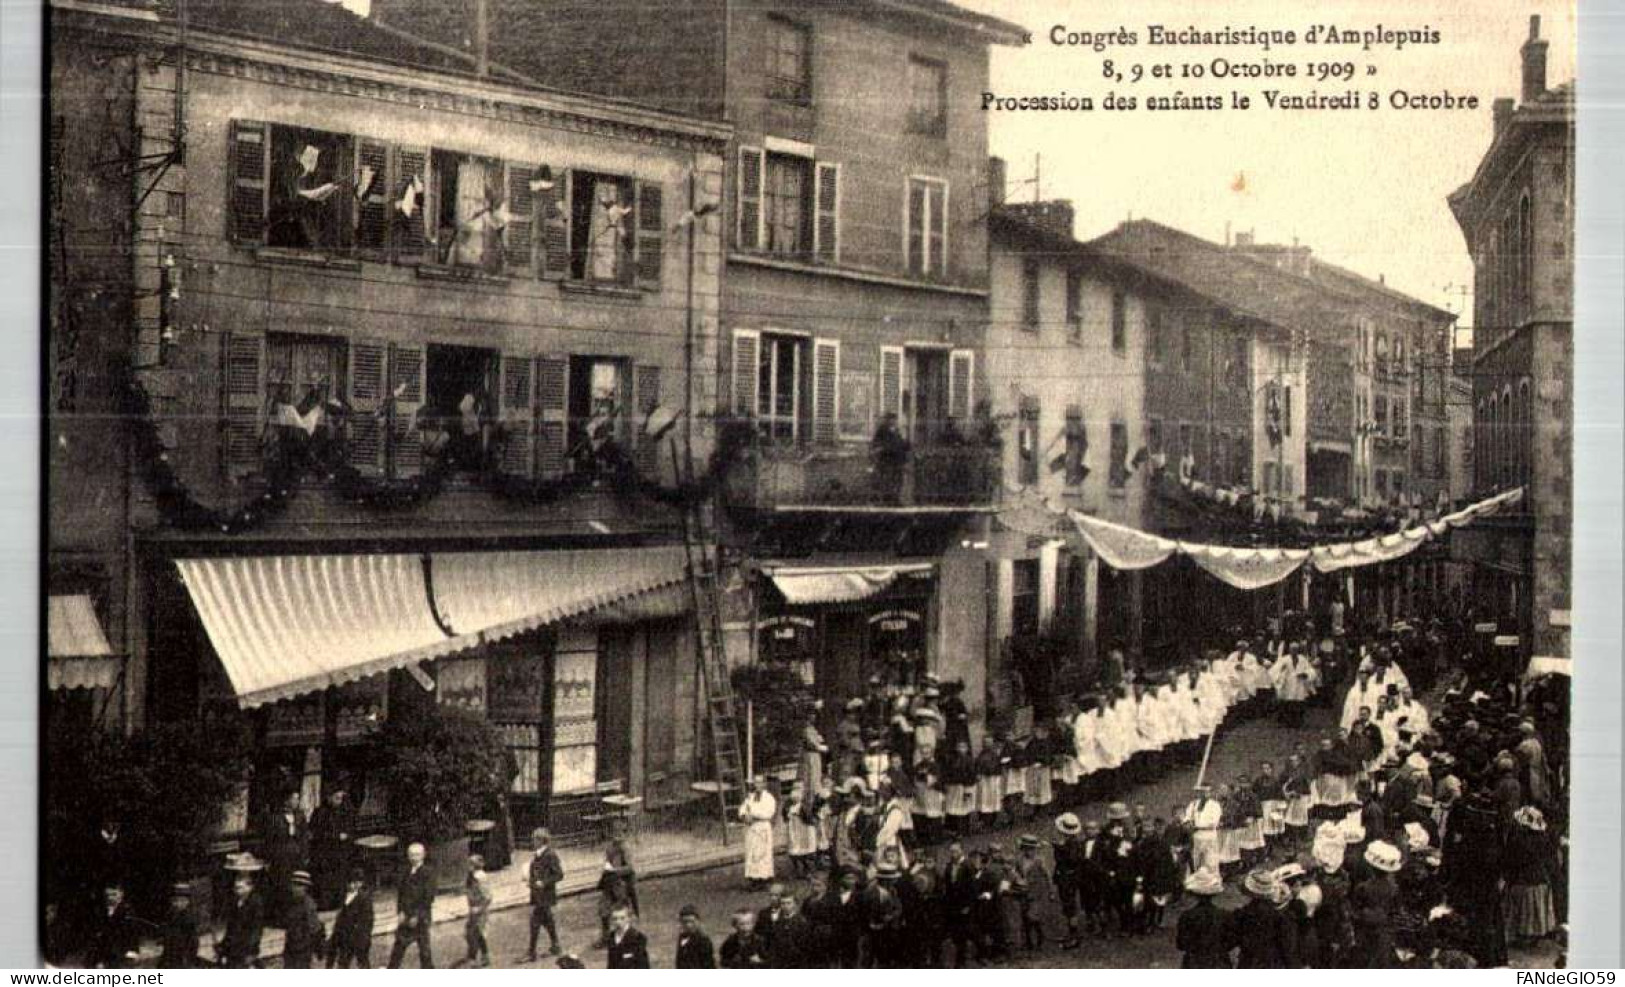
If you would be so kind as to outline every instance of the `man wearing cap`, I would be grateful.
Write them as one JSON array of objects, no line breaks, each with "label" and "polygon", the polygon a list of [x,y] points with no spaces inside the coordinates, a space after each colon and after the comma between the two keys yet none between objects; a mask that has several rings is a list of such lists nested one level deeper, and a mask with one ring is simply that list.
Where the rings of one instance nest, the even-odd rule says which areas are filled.
[{"label": "man wearing cap", "polygon": [[158,964],[161,969],[188,969],[198,967],[199,928],[196,913],[192,906],[192,886],[185,883],[177,883],[172,886],[170,897],[170,911],[161,936],[161,949]]},{"label": "man wearing cap", "polygon": [[837,868],[834,887],[830,888],[819,901],[817,917],[821,929],[818,937],[830,951],[826,958],[830,965],[849,969],[856,968],[860,962],[864,923],[863,902],[857,889],[862,872],[855,866],[842,866]]},{"label": "man wearing cap", "polygon": [[550,832],[545,828],[537,828],[532,832],[533,856],[527,867],[527,881],[531,906],[529,929],[529,944],[525,958],[526,963],[536,961],[539,933],[543,928],[548,932],[551,956],[560,955],[558,932],[553,912],[557,902],[557,886],[564,878],[562,863],[557,853],[551,846]]},{"label": "man wearing cap", "polygon": [[312,896],[312,877],[306,870],[295,870],[290,878],[290,899],[285,919],[285,936],[283,954],[284,969],[309,969],[312,960],[320,955],[324,944],[325,931]]},{"label": "man wearing cap", "polygon": [[348,875],[342,904],[335,922],[329,943],[327,963],[329,969],[370,968],[370,953],[375,921],[375,910],[365,871],[359,868],[352,868]]},{"label": "man wearing cap", "polygon": [[1232,967],[1228,931],[1230,913],[1216,906],[1215,899],[1225,888],[1216,870],[1198,869],[1184,881],[1184,890],[1195,899],[1194,904],[1180,916],[1176,926],[1175,945],[1182,955],[1181,967],[1185,969],[1227,969]]},{"label": "man wearing cap", "polygon": [[399,968],[409,946],[416,944],[421,968],[429,969],[434,967],[431,942],[432,908],[436,889],[434,880],[426,866],[426,850],[422,843],[412,843],[407,849],[408,871],[401,879],[397,893],[399,920],[388,964],[391,969]]},{"label": "man wearing cap", "polygon": [[264,922],[264,903],[255,886],[255,875],[265,866],[250,854],[244,854],[228,863],[228,869],[234,872],[231,897],[225,907],[225,933],[217,949],[217,959],[227,968],[247,969],[258,965]]}]

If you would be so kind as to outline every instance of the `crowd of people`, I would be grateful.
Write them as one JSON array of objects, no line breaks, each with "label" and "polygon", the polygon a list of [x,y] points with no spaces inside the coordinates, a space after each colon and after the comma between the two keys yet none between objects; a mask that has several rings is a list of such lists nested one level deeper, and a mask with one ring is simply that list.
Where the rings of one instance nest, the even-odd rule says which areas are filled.
[{"label": "crowd of people", "polygon": [[[829,742],[809,716],[795,781],[781,799],[767,778],[756,778],[738,813],[746,832],[746,877],[766,900],[728,916],[729,935],[714,949],[699,908],[683,909],[674,950],[678,967],[925,967],[1005,962],[1022,953],[1149,935],[1170,925],[1185,967],[1358,968],[1505,964],[1509,945],[1562,934],[1564,912],[1566,679],[1542,688],[1494,673],[1494,663],[1463,661],[1462,635],[1398,623],[1371,637],[1287,635],[1254,646],[1246,637],[1173,668],[1136,674],[1111,655],[1100,690],[1030,724],[1005,723],[974,746],[959,686],[925,677],[907,689],[877,679],[845,708]],[[369,875],[359,869],[328,873],[320,854],[285,875],[272,859],[240,856],[213,953],[221,966],[255,966],[265,925],[285,927],[283,965],[368,966],[374,917]],[[621,842],[606,847],[598,887],[601,950],[612,968],[649,965],[649,940],[639,931],[636,874]],[[1207,758],[1214,736],[1242,721],[1267,715],[1297,729],[1317,703],[1334,726],[1279,759],[1218,776]],[[525,872],[531,907],[528,961],[536,961],[541,931],[559,966],[582,966],[579,955],[562,950],[554,912],[565,871],[546,830],[538,830]],[[434,885],[416,844],[400,882],[391,967],[415,947],[421,965],[430,967]],[[139,937],[115,881],[87,953],[94,966],[132,963]],[[200,938],[187,887],[178,885],[160,942],[162,966],[197,965]],[[474,857],[467,873],[466,965],[491,963],[485,929],[493,899],[482,860]],[[1154,809],[1121,796],[1169,771],[1201,766],[1191,800]],[[330,932],[318,916],[318,905],[340,909]],[[777,866],[781,832],[788,852],[788,881]],[[1248,900],[1233,910],[1220,901],[1237,891]]]}]

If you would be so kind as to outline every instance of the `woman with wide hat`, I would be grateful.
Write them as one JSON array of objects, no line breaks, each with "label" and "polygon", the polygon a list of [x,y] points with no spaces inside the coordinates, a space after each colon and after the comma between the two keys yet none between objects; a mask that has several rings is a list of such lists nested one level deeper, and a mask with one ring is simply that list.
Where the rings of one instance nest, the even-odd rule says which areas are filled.
[{"label": "woman with wide hat", "polygon": [[1394,876],[1403,867],[1403,855],[1397,846],[1382,840],[1374,840],[1366,847],[1363,857],[1373,876],[1354,888],[1350,896],[1351,916],[1353,921],[1355,940],[1351,967],[1372,969],[1391,968],[1395,961],[1392,917],[1398,906],[1398,891]]}]

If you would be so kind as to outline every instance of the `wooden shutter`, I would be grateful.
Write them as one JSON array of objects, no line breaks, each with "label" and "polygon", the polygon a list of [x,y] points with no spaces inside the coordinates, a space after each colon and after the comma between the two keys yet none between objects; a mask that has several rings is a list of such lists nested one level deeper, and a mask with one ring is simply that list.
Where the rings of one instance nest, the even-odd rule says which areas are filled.
[{"label": "wooden shutter", "polygon": [[265,341],[263,335],[233,332],[226,335],[224,355],[224,381],[225,427],[222,460],[227,476],[235,478],[259,471],[262,465],[261,444],[266,403],[265,370]]},{"label": "wooden shutter", "polygon": [[228,221],[228,234],[233,241],[241,245],[263,246],[266,241],[270,170],[270,128],[265,122],[237,120],[232,122],[230,133],[230,199]]},{"label": "wooden shutter", "polygon": [[762,203],[765,163],[765,156],[761,148],[741,147],[738,154],[738,170],[737,245],[742,250],[759,250],[762,245],[764,217]]},{"label": "wooden shutter", "polygon": [[663,263],[664,222],[663,215],[663,188],[659,182],[636,182],[636,217],[634,245],[635,280],[638,288],[655,289],[660,286]]},{"label": "wooden shutter", "polygon": [[[395,149],[395,160],[388,209],[394,236],[394,248],[397,262],[418,263],[428,259],[427,227],[429,210],[429,151],[423,147],[400,146]],[[425,192],[418,199],[416,212],[409,218],[398,207],[414,179],[421,180]]]},{"label": "wooden shutter", "polygon": [[351,339],[348,360],[348,389],[350,412],[347,434],[347,457],[349,464],[365,476],[374,477],[382,475],[384,458],[383,423],[383,405],[385,390],[387,347],[381,340]]},{"label": "wooden shutter", "polygon": [[731,377],[733,414],[751,419],[755,418],[757,413],[757,397],[759,385],[759,362],[760,342],[759,333],[751,330],[735,330],[733,336],[733,367]]},{"label": "wooden shutter", "polygon": [[416,427],[418,413],[424,403],[425,383],[425,365],[424,350],[421,346],[397,345],[389,347],[389,395],[393,400],[393,407],[390,450],[394,477],[409,477],[421,474],[424,460],[421,437]]},{"label": "wooden shutter", "polygon": [[572,176],[567,170],[559,169],[555,171],[553,189],[540,192],[542,210],[540,241],[542,256],[541,270],[544,277],[552,279],[569,278],[571,269],[571,246]]},{"label": "wooden shutter", "polygon": [[649,479],[657,479],[659,475],[659,461],[660,443],[649,435],[645,427],[651,413],[661,404],[661,368],[656,365],[639,365],[635,367],[634,382],[635,392],[634,396],[635,420],[631,423],[634,430],[635,463],[640,474]]},{"label": "wooden shutter", "polygon": [[836,340],[819,339],[814,341],[813,350],[813,437],[815,442],[822,444],[833,443],[837,440],[839,401],[840,343]]},{"label": "wooden shutter", "polygon": [[503,449],[501,468],[506,473],[528,477],[534,475],[536,458],[535,419],[534,360],[529,357],[505,354],[501,357],[500,418],[507,432]]},{"label": "wooden shutter", "polygon": [[839,164],[819,162],[816,166],[814,246],[815,257],[820,260],[833,263],[839,259]]},{"label": "wooden shutter", "polygon": [[537,196],[531,191],[530,184],[537,171],[535,166],[510,162],[507,165],[507,184],[506,201],[509,217],[504,233],[504,260],[507,273],[515,275],[528,275],[534,271],[533,235],[537,202]]},{"label": "wooden shutter", "polygon": [[389,144],[358,137],[354,138],[356,147],[354,176],[359,190],[363,169],[369,168],[375,173],[371,185],[355,204],[354,245],[362,256],[380,260],[388,247],[388,236],[391,204],[390,191],[394,184],[391,174],[391,157]]},{"label": "wooden shutter", "polygon": [[963,429],[970,420],[973,408],[974,374],[975,352],[971,350],[955,350],[950,353],[948,414]]},{"label": "wooden shutter", "polygon": [[539,357],[535,363],[535,381],[536,468],[538,476],[545,479],[554,479],[563,475],[567,465],[566,457],[568,436],[568,390],[569,362],[566,357]]},{"label": "wooden shutter", "polygon": [[880,350],[881,362],[880,369],[879,408],[877,419],[889,412],[897,415],[899,427],[903,427],[903,396],[904,352],[903,348],[882,346]]}]

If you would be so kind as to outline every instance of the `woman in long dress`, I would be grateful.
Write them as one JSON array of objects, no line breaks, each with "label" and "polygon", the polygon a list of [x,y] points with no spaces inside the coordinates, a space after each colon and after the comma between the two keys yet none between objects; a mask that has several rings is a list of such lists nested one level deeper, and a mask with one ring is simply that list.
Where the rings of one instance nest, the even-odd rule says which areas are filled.
[{"label": "woman in long dress", "polygon": [[766,788],[766,777],[758,776],[752,781],[750,793],[739,808],[739,818],[745,825],[744,843],[745,855],[745,877],[753,888],[759,888],[774,878],[774,838],[773,825],[777,812],[777,800]]},{"label": "woman in long dress", "polygon": [[1510,942],[1517,943],[1542,938],[1552,933],[1558,925],[1552,893],[1552,883],[1556,870],[1556,856],[1543,814],[1535,806],[1523,806],[1513,814],[1513,829],[1502,858],[1507,885],[1504,906],[1507,938]]},{"label": "woman in long dress", "polygon": [[810,796],[823,788],[824,760],[830,751],[816,724],[817,708],[808,713],[807,721],[803,728],[801,740],[802,747],[798,770],[798,782],[803,792]]}]

